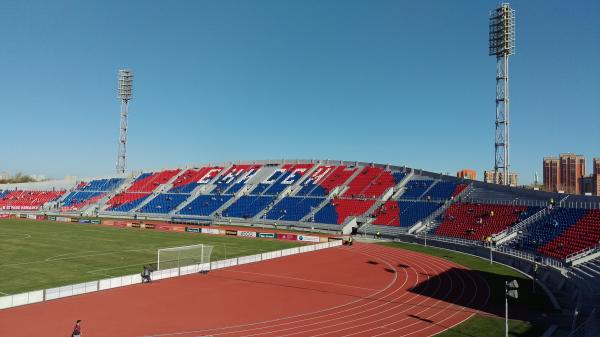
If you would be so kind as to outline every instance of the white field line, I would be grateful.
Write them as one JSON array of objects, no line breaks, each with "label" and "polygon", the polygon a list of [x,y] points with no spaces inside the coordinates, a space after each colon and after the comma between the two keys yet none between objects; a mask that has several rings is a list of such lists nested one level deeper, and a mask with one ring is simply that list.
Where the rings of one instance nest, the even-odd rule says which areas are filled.
[{"label": "white field line", "polygon": [[30,234],[22,233],[12,234],[4,233],[0,233],[0,237],[10,237],[6,239],[2,238],[0,238],[0,240],[17,240],[28,239],[32,237]]},{"label": "white field line", "polygon": [[17,266],[30,264],[50,262],[59,261],[70,260],[82,258],[87,257],[93,257],[106,255],[110,255],[120,253],[131,252],[144,251],[149,250],[154,251],[154,248],[144,248],[142,249],[136,249],[117,251],[112,251],[95,254],[81,255],[60,258],[60,256],[64,256],[69,255],[74,253],[61,254],[49,257],[45,259],[33,261],[17,263],[1,264],[0,263],[0,267],[11,266]]}]

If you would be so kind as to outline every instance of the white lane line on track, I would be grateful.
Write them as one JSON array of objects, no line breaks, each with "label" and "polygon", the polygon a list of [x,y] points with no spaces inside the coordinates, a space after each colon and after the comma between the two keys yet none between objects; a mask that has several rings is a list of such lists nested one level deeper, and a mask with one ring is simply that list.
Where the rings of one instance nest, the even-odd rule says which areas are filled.
[{"label": "white lane line on track", "polygon": [[287,279],[296,280],[314,283],[324,284],[345,287],[359,289],[373,291],[378,291],[378,289],[362,287],[340,283],[334,282],[321,281],[295,277],[263,273],[259,273],[243,271],[231,270],[224,269],[223,272],[241,273],[262,276]]},{"label": "white lane line on track", "polygon": [[[332,334],[328,332],[317,334],[311,332],[329,328],[336,327],[336,333],[350,329],[357,332],[344,334],[348,336],[366,332],[363,330],[355,331],[359,327],[365,326],[367,328],[375,322],[390,318],[387,316],[381,318],[383,313],[390,311],[397,313],[396,309],[407,304],[412,305],[399,312],[402,313],[411,309],[416,305],[420,305],[428,299],[426,298],[417,303],[408,302],[417,298],[419,294],[411,294],[401,287],[393,292],[385,296],[386,302],[354,313],[347,314],[342,316],[344,320],[339,323],[332,324],[333,322],[342,320],[342,318],[338,317],[324,321],[317,322],[303,325],[302,331],[289,332],[287,335],[277,334],[279,336],[288,336],[310,332],[312,336],[318,336]],[[397,259],[396,255],[391,255],[386,252],[378,252],[376,247],[365,248],[366,251],[373,251],[380,260],[390,264],[389,259]],[[411,268],[410,271],[414,273],[416,277],[412,286],[418,285],[421,280],[419,276],[418,269],[424,272],[428,271],[417,264],[417,268]],[[353,316],[360,316],[351,321],[355,325],[349,326],[347,320]],[[365,323],[357,325],[356,322],[366,320],[371,317],[377,320],[369,320]],[[316,328],[307,330],[306,326],[317,326]],[[379,309],[386,306],[392,306],[385,310]],[[380,327],[378,326],[365,331],[370,331]],[[439,289],[441,284],[437,285],[436,294]],[[332,322],[327,325],[323,325],[324,322]],[[270,334],[274,332],[266,332],[260,334]],[[425,274],[429,280],[429,273],[425,273]],[[407,298],[403,302],[399,302],[405,297]],[[291,327],[285,330],[292,330]]]},{"label": "white lane line on track", "polygon": [[[425,297],[424,299],[401,311],[405,312],[416,306],[422,306],[426,308],[418,312],[420,313],[427,310],[435,309],[439,309],[435,314],[439,314],[450,310],[454,312],[453,316],[464,310],[464,307],[459,310],[453,308],[449,310],[450,304],[442,308],[436,308],[436,305],[442,301],[440,300],[435,301],[426,307],[422,303],[429,301],[431,298]],[[449,266],[453,266],[453,264],[443,260],[430,259],[430,264],[436,267],[425,269],[419,265],[411,270],[418,277],[414,282],[418,282],[420,279],[416,273],[416,270],[426,271],[439,272],[440,269],[445,270]],[[381,260],[387,262],[388,259],[396,259],[401,257],[406,260],[407,255],[417,255],[413,252],[400,255],[395,251],[393,255],[388,252],[383,252],[379,251],[377,257]],[[402,299],[403,297],[408,296],[414,298],[418,297],[420,295],[418,294],[411,295],[405,292],[398,297],[392,299],[389,304],[390,304],[394,307],[383,311],[383,312],[392,310],[402,305],[412,303],[400,303],[396,305],[393,304],[394,302]],[[290,335],[301,333],[305,333],[311,331],[320,330],[321,328],[310,330],[306,330],[307,327],[313,325],[321,325],[325,322],[339,320],[337,319],[331,319],[310,324],[302,324],[303,327],[301,332],[291,332]],[[279,336],[283,336],[279,332],[293,329],[289,328],[288,329],[268,331],[256,334],[254,335],[271,334],[275,333]],[[368,309],[361,311],[361,316],[358,320],[364,319],[364,313],[365,313],[379,308],[387,304],[383,304],[370,309]],[[232,333],[238,333],[248,331],[246,330],[238,331],[240,330],[227,333],[219,333],[215,335],[222,335]],[[384,298],[392,296],[397,292],[403,289],[402,287],[392,293],[384,296]],[[372,315],[367,317],[376,316],[380,316],[381,310]],[[338,326],[341,324],[331,324],[322,328]],[[354,316],[358,314],[351,314],[342,316],[346,319],[350,316]],[[435,292],[438,293],[440,289],[440,285],[439,283]],[[337,329],[336,332],[337,333],[346,329]],[[254,330],[265,329],[268,327],[263,327]],[[447,299],[449,292],[443,297]],[[397,313],[388,317],[397,316]],[[369,323],[358,325],[359,326],[367,325]],[[429,278],[429,273],[424,274]],[[427,267],[432,267],[428,263]],[[267,328],[271,328],[274,326],[272,325]],[[402,319],[399,321],[403,321],[407,319]],[[446,274],[444,277],[449,278]],[[394,323],[398,323],[397,319]],[[356,328],[356,325],[351,328]],[[367,331],[373,330],[372,328]],[[253,336],[251,335],[245,335],[246,336]]]},{"label": "white lane line on track", "polygon": [[[206,331],[214,331],[238,328],[257,326],[261,324],[268,324],[273,327],[272,323],[285,320],[293,319],[310,315],[320,314],[324,312],[331,311],[350,306],[359,302],[367,300],[377,300],[373,297],[389,289],[393,285],[394,285],[397,279],[397,273],[394,273],[394,276],[390,282],[383,288],[374,293],[350,302],[343,304],[311,312],[281,317],[274,319],[251,323],[215,328],[200,329],[198,330],[180,332],[174,332],[151,335],[146,335],[143,337],[160,337],[184,335],[199,333]],[[296,324],[304,320],[308,320],[313,318],[308,318],[306,319],[294,321],[290,323],[282,323],[278,325]],[[359,253],[373,258],[377,257],[364,253]],[[324,315],[327,316],[336,314],[339,312],[332,312],[334,313]],[[334,249],[345,249],[343,248],[331,248]]]},{"label": "white lane line on track", "polygon": [[[259,325],[265,322],[259,322],[238,326],[234,326],[183,332],[178,332],[153,336],[168,336],[185,335],[207,331],[212,332],[215,336],[217,335],[238,334],[243,333],[247,335],[245,332],[250,331],[258,332],[257,335],[266,334],[276,334],[279,336],[281,335],[277,332],[284,331],[292,329],[275,330],[259,332],[261,330],[278,326],[294,324],[297,327],[300,323],[303,327],[303,332],[292,332],[289,334],[306,333],[306,327],[317,324],[323,324],[324,320],[313,324],[303,324],[302,321],[315,321],[318,317],[309,317],[309,318],[277,324],[271,324],[267,327]],[[439,282],[434,292],[444,297],[442,299],[434,300],[432,298],[426,297],[417,303],[414,303],[402,312],[408,311],[416,306],[421,306],[425,308],[416,314],[435,309],[439,309],[426,317],[432,318],[443,314],[448,314],[449,310],[454,313],[436,323],[439,325],[445,321],[462,312],[467,312],[471,310],[470,308],[460,307],[451,303],[445,306],[437,307],[442,301],[448,299],[451,294],[452,285],[446,294],[440,293],[440,286]],[[436,275],[447,270],[448,268],[457,266],[453,263],[442,259],[429,259],[427,266],[418,264],[411,268],[411,272],[416,274],[417,277],[415,285],[423,281],[424,278],[419,277],[419,274],[426,276],[425,279],[429,279],[432,275]],[[401,258],[409,261],[411,256],[420,256],[413,252],[403,252],[404,254],[397,252],[392,253],[390,252],[377,251],[377,248],[373,249],[366,248],[364,252],[355,252],[365,255],[370,256],[391,266],[388,261],[393,261],[394,264],[397,263],[396,259]],[[395,306],[395,302],[400,300],[404,297],[407,296],[411,297],[411,295],[406,291],[402,294],[394,296],[394,294],[400,290],[406,290],[403,285],[407,282],[405,277],[404,284],[390,294],[385,295],[383,298],[377,299],[378,298],[372,299],[371,303],[391,297],[392,297],[388,304],[394,307],[384,311],[388,311],[397,308],[402,304],[400,302]],[[335,312],[325,315],[321,315],[319,318],[321,319],[326,316],[337,315],[341,312],[344,312],[356,309],[370,304],[370,302],[362,305],[353,307],[355,308]],[[274,320],[275,321],[284,321],[293,319],[299,317],[311,315],[311,313],[306,313],[306,314],[284,317]],[[489,285],[482,278],[478,277],[488,288],[487,298],[484,304],[481,304],[481,307],[487,303],[490,294],[489,291]],[[322,310],[319,312],[324,312],[337,310],[339,308],[347,306],[348,304]],[[452,283],[453,278],[455,281],[457,277],[452,277],[448,275],[444,275],[442,276]],[[477,291],[475,291],[472,297],[467,305],[471,304],[477,297]],[[401,319],[386,325],[395,324],[407,320],[408,318],[404,319]],[[456,274],[463,285],[465,280],[461,275]],[[467,275],[475,284],[475,288],[479,284],[473,279],[471,275]],[[222,330],[238,328],[237,332],[233,331],[225,332]],[[465,320],[475,314],[479,310],[475,309]],[[442,327],[447,329],[460,324],[460,322],[446,327]],[[366,312],[372,311],[382,306],[382,305],[367,310]],[[464,294],[464,286],[462,291],[458,298],[462,298]],[[421,331],[432,327],[429,325],[417,331]],[[397,331],[406,327],[405,325],[392,331]],[[322,328],[333,327],[339,325],[339,323]],[[406,331],[406,333],[411,334],[416,333],[415,331]],[[393,316],[398,316],[397,311],[395,315],[388,315],[388,319]],[[248,327],[251,329],[239,330],[239,328]],[[420,323],[416,322],[406,326],[411,326]],[[415,298],[421,294],[414,294],[412,297]],[[380,293],[389,288],[389,284],[385,289],[379,292]],[[367,325],[367,331],[373,330]],[[389,331],[383,334],[389,334],[393,332]],[[404,304],[411,304],[408,300]],[[326,321],[333,321],[337,319],[331,319]],[[223,331],[222,333],[214,333],[218,331]],[[397,272],[401,271],[396,269],[395,278]],[[424,273],[416,273],[419,271],[426,272]],[[402,268],[406,275],[405,268]],[[430,302],[425,306],[425,302]],[[353,302],[358,302],[362,300],[358,300]],[[364,316],[364,308],[362,312]],[[365,325],[364,323],[358,326]],[[457,298],[451,297],[455,300]],[[351,328],[357,328],[355,326]]]}]

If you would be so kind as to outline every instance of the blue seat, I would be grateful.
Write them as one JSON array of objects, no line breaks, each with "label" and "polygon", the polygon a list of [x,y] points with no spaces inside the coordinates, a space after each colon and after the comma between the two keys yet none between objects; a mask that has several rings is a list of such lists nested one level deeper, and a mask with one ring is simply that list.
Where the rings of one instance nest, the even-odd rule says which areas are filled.
[{"label": "blue seat", "polygon": [[180,210],[177,214],[188,215],[192,215],[207,216],[211,214],[232,198],[232,195],[200,195]]},{"label": "blue seat", "polygon": [[154,198],[140,209],[141,212],[146,213],[156,213],[165,214],[170,212],[176,208],[188,198],[190,194],[188,194],[161,193]]},{"label": "blue seat", "polygon": [[250,195],[246,196],[241,196],[238,200],[223,211],[223,216],[227,217],[250,218],[254,217],[273,201],[274,197],[272,196],[265,196]]},{"label": "blue seat", "polygon": [[302,219],[321,203],[326,199],[310,197],[305,198],[295,196],[297,197],[286,197],[281,200],[267,213],[266,218],[268,219],[277,220],[298,221]]}]

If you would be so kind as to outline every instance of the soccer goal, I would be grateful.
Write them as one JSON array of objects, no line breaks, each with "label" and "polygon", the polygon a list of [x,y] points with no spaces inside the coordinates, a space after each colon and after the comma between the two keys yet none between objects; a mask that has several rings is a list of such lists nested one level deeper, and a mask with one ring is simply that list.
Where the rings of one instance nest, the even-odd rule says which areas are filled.
[{"label": "soccer goal", "polygon": [[196,244],[198,245],[183,246],[159,249],[157,259],[157,269],[159,270],[182,267],[197,264],[210,263],[211,254],[214,246],[212,246],[201,244]]}]

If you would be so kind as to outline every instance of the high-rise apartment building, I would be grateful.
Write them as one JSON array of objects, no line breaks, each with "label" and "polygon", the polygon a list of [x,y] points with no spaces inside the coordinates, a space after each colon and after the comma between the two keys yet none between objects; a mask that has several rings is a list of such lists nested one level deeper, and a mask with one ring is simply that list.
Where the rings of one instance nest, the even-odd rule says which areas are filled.
[{"label": "high-rise apartment building", "polygon": [[561,190],[570,194],[581,194],[582,192],[580,185],[580,179],[585,176],[585,156],[568,153],[564,154],[560,154],[559,158],[560,162],[560,170]]},{"label": "high-rise apartment building", "polygon": [[556,157],[545,157],[543,160],[543,178],[545,190],[553,192],[561,192],[571,194],[581,194],[590,193],[594,195],[600,195],[600,158],[594,158],[593,163],[593,174],[586,178],[586,160],[584,156],[570,153],[564,153]]},{"label": "high-rise apartment building", "polygon": [[546,191],[556,191],[560,190],[561,185],[560,174],[560,163],[559,158],[555,157],[545,157],[543,160],[543,179],[544,187]]},{"label": "high-rise apartment building", "polygon": [[469,169],[464,169],[457,172],[457,177],[462,178],[473,180],[477,180],[477,173],[475,170]]}]

